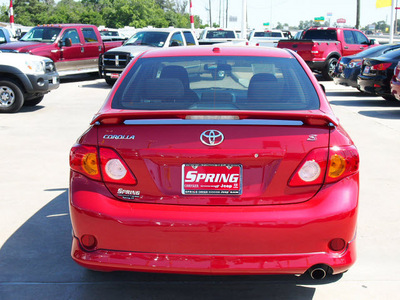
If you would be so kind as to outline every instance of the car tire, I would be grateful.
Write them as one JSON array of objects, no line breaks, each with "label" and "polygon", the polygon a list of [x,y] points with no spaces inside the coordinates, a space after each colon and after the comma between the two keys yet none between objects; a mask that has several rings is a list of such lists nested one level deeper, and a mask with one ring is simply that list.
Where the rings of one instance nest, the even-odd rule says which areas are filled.
[{"label": "car tire", "polygon": [[26,106],[34,106],[38,104],[43,100],[44,96],[45,95],[42,95],[36,98],[30,99],[32,100],[25,101],[23,105]]},{"label": "car tire", "polygon": [[323,70],[322,71],[322,75],[324,79],[328,81],[332,81],[333,79],[335,69],[338,63],[338,59],[335,57],[331,57],[325,65]]},{"label": "car tire", "polygon": [[2,79],[4,80],[0,80],[0,113],[14,113],[20,110],[24,103],[24,97],[21,88],[17,84],[12,81],[6,80]]},{"label": "car tire", "polygon": [[108,85],[113,86],[115,84],[116,80],[115,79],[107,78],[106,76],[105,80]]},{"label": "car tire", "polygon": [[397,101],[395,97],[392,95],[386,95],[388,96],[383,96],[381,97],[388,101]]}]

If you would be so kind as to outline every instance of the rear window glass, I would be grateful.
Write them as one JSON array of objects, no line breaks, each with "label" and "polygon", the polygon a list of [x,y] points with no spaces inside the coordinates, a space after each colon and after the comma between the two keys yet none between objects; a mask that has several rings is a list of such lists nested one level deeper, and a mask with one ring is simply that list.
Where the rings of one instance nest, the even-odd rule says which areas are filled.
[{"label": "rear window glass", "polygon": [[391,51],[386,53],[382,55],[381,56],[381,57],[385,57],[391,59],[400,59],[400,51],[398,48],[397,50]]},{"label": "rear window glass", "polygon": [[254,37],[282,37],[282,34],[279,32],[255,32],[254,35]]},{"label": "rear window glass", "polygon": [[337,34],[335,30],[321,30],[315,29],[317,30],[308,30],[304,33],[303,38],[304,39],[326,40],[337,40]]},{"label": "rear window glass", "polygon": [[315,90],[306,73],[296,59],[292,58],[252,57],[200,57],[179,57],[145,58],[139,59],[127,74],[114,96],[112,103],[112,108],[134,110],[305,110],[319,108],[319,99]]},{"label": "rear window glass", "polygon": [[207,33],[206,38],[235,38],[235,34],[234,31],[216,30],[209,30]]}]

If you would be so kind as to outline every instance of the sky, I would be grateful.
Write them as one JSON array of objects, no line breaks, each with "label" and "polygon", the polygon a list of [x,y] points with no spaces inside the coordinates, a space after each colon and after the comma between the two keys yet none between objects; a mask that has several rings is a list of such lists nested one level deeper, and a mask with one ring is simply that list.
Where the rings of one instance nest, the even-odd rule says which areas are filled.
[{"label": "sky", "polygon": [[[247,9],[248,23],[249,27],[259,29],[263,28],[263,23],[269,23],[276,27],[278,22],[283,24],[287,23],[291,26],[298,26],[300,21],[304,21],[313,20],[317,17],[325,17],[325,20],[331,19],[331,25],[339,18],[346,19],[346,26],[354,27],[356,23],[356,17],[357,1],[355,0],[290,0],[247,0]],[[226,2],[228,2],[228,16],[237,17],[237,22],[229,22],[227,27],[237,28],[241,28],[242,12],[242,0],[211,0],[211,13],[213,23],[219,23],[219,10],[226,12]],[[380,8],[376,8],[376,0],[360,0],[361,4],[360,11],[360,25],[363,27],[374,22],[383,21],[390,22],[390,7]],[[209,17],[208,10],[210,0],[192,0],[193,14],[200,16],[204,24],[209,22]],[[330,12],[332,16],[326,16]],[[400,7],[400,0],[398,0]]]},{"label": "sky", "polygon": [[[263,23],[269,23],[274,27],[279,22],[283,24],[287,23],[291,26],[298,26],[300,21],[305,21],[312,20],[317,17],[325,17],[326,21],[329,17],[332,25],[337,19],[342,18],[346,19],[346,26],[354,27],[356,23],[356,16],[357,0],[247,0],[247,8],[248,24],[250,28],[263,29]],[[242,11],[242,0],[192,0],[193,14],[200,16],[204,24],[209,23],[209,17],[208,8],[211,1],[211,13],[213,23],[219,23],[221,10],[221,21],[226,11],[226,3],[228,3],[228,16],[236,17],[238,22],[229,22],[227,27],[241,29]],[[374,22],[382,21],[390,22],[390,7],[382,8],[376,8],[376,0],[360,0],[361,4],[361,10],[360,25],[363,27]],[[9,0],[0,0],[0,5],[4,4],[9,5]],[[332,16],[328,17],[327,13],[332,13]],[[400,7],[400,0],[395,0],[398,1]]]}]

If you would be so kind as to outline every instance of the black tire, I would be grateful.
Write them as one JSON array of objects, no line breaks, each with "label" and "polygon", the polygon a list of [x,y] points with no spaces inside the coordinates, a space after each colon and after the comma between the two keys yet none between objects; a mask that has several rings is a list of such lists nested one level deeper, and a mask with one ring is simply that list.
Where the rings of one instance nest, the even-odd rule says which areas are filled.
[{"label": "black tire", "polygon": [[388,95],[386,96],[382,96],[385,100],[390,101],[397,101],[397,99],[392,95]]},{"label": "black tire", "polygon": [[22,91],[20,87],[15,83],[11,81],[7,80],[0,80],[0,113],[14,113],[20,110],[24,103],[24,99]]},{"label": "black tire", "polygon": [[38,97],[30,100],[28,100],[24,102],[24,106],[34,106],[38,104],[43,100],[44,96],[45,95],[42,95]]},{"label": "black tire", "polygon": [[113,86],[115,84],[116,80],[114,79],[113,79],[106,77],[105,80],[108,85]]},{"label": "black tire", "polygon": [[322,75],[324,79],[328,81],[332,81],[334,76],[334,72],[336,67],[338,63],[338,59],[334,57],[331,57],[325,65],[323,70],[322,71]]}]

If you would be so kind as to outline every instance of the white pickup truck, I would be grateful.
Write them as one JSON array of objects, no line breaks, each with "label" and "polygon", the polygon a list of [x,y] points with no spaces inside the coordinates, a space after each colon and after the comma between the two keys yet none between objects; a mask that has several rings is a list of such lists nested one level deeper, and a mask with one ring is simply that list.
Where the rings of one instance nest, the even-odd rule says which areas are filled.
[{"label": "white pickup truck", "polygon": [[235,31],[230,29],[216,28],[206,28],[208,29],[204,29],[201,33],[198,41],[200,46],[201,45],[207,45],[219,43],[240,44],[246,45],[246,41],[247,40],[238,38],[236,33]]},{"label": "white pickup truck", "polygon": [[45,57],[33,55],[26,53],[4,53],[0,51],[0,113],[13,113],[19,111],[23,105],[32,106],[39,104],[42,100],[45,94],[59,87],[59,75],[56,70],[54,62],[50,59]]},{"label": "white pickup truck", "polygon": [[254,46],[275,47],[277,46],[279,40],[284,39],[288,39],[288,35],[284,35],[286,34],[280,30],[254,30],[250,33],[249,40],[249,44]]}]

